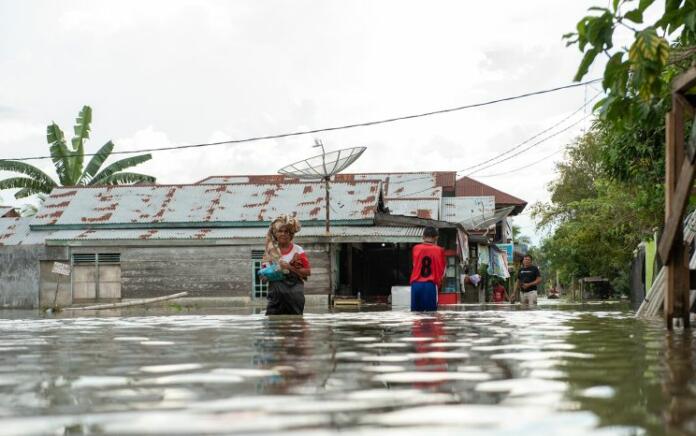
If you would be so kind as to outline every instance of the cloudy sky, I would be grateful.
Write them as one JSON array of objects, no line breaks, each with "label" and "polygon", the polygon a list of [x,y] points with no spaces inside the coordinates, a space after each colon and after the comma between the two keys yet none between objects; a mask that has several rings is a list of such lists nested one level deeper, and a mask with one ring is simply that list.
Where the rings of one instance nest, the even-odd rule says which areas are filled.
[{"label": "cloudy sky", "polygon": [[[603,2],[543,0],[488,2],[458,1],[179,1],[0,1],[0,158],[46,155],[45,125],[54,120],[70,135],[74,119],[83,104],[92,105],[94,118],[88,151],[94,151],[110,138],[120,150],[210,142],[381,119],[479,102],[569,84],[581,57],[576,47],[566,48],[560,36],[572,29],[589,6]],[[135,169],[158,177],[160,183],[189,183],[214,174],[274,173],[281,166],[315,153],[311,146],[315,137],[321,138],[329,149],[361,145],[369,149],[350,171],[461,170],[494,157],[569,116],[599,91],[595,85],[432,117],[316,135],[190,150],[155,153],[152,161]],[[545,187],[554,176],[554,163],[564,155],[558,152],[589,124],[587,120],[509,160],[482,170],[471,176],[532,203],[549,198]],[[539,239],[527,214],[515,219],[534,240]],[[580,120],[586,112],[581,111],[549,134]],[[14,200],[7,190],[0,194],[7,204]],[[50,160],[36,164],[50,173]],[[598,77],[597,68],[587,78]]]}]

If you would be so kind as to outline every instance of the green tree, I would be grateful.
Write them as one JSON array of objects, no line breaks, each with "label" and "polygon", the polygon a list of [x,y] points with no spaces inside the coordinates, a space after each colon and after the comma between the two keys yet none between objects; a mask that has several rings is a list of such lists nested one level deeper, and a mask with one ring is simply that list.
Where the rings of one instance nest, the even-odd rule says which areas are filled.
[{"label": "green tree", "polygon": [[20,161],[0,160],[0,170],[23,174],[25,176],[12,177],[0,181],[0,189],[20,189],[14,197],[22,198],[41,193],[48,193],[57,186],[99,185],[112,185],[138,183],[153,183],[157,180],[151,176],[132,172],[128,172],[124,170],[150,160],[152,156],[148,154],[134,156],[116,161],[102,169],[102,165],[108,159],[115,146],[110,140],[100,148],[84,167],[85,152],[84,145],[90,134],[92,117],[92,109],[88,106],[84,106],[79,114],[74,127],[74,136],[71,141],[71,146],[67,145],[63,131],[53,122],[47,126],[47,140],[50,146],[50,153],[58,177],[58,181],[53,180],[49,175],[32,165]]},{"label": "green tree", "polygon": [[[602,119],[635,121],[650,118],[652,108],[663,100],[668,93],[670,82],[675,73],[689,65],[696,50],[693,46],[696,41],[696,0],[666,0],[664,13],[653,23],[644,23],[644,14],[653,4],[655,0],[612,0],[610,7],[589,7],[590,14],[584,17],[577,23],[576,31],[564,35],[568,45],[576,45],[583,55],[575,77],[576,82],[581,80],[600,54],[607,57],[602,83],[607,96],[597,104]],[[615,47],[614,38],[618,28],[627,29],[633,36],[630,46]],[[673,43],[668,42],[668,38],[672,38]]]},{"label": "green tree", "polygon": [[644,187],[621,181],[608,177],[602,166],[602,130],[598,124],[568,148],[567,161],[555,165],[559,176],[549,186],[551,202],[534,204],[533,215],[540,226],[553,229],[553,233],[542,242],[540,249],[552,272],[559,271],[563,282],[568,283],[572,277],[593,276],[603,276],[609,278],[617,289],[627,291],[626,277],[633,250],[640,241],[652,233],[653,228],[661,219],[662,208],[658,207],[647,207],[642,200]]}]

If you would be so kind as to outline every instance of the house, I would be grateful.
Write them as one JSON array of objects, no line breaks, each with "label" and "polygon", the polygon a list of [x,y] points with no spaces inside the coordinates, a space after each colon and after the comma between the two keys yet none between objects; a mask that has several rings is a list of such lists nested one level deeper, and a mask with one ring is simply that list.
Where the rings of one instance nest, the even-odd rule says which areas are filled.
[{"label": "house", "polygon": [[[367,300],[386,301],[392,286],[409,284],[411,246],[421,241],[423,226],[432,225],[441,230],[441,244],[446,248],[448,267],[444,290],[456,295],[460,289],[460,273],[469,270],[470,248],[490,243],[496,213],[494,196],[457,197],[455,172],[393,173],[340,174],[330,183],[330,233],[325,233],[325,188],[322,182],[308,182],[281,175],[214,176],[191,185],[153,185],[55,188],[34,218],[0,218],[0,259],[14,266],[0,273],[0,305],[30,307],[68,304],[98,300],[103,301],[161,296],[187,290],[191,298],[224,298],[233,304],[264,304],[268,287],[257,278],[269,222],[280,213],[296,214],[304,225],[295,240],[305,248],[312,264],[312,275],[305,288],[308,305],[327,305],[332,295],[361,296]],[[52,272],[55,262],[71,264],[71,275],[65,278]],[[489,234],[469,235],[467,225],[479,233],[484,225]]]}]

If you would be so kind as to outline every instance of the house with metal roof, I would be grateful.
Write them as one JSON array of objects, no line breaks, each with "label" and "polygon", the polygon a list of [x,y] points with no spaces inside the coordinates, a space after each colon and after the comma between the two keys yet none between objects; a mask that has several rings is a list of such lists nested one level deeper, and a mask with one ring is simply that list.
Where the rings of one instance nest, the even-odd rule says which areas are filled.
[{"label": "house with metal roof", "polygon": [[[328,304],[331,295],[356,295],[385,302],[393,285],[408,285],[411,246],[421,240],[423,226],[433,225],[441,229],[441,242],[448,252],[448,274],[445,286],[447,291],[458,292],[461,287],[459,279],[477,245],[488,241],[490,235],[470,237],[465,228],[486,228],[496,213],[493,196],[456,197],[455,172],[423,172],[419,173],[339,174],[330,186],[330,233],[325,231],[325,185],[320,182],[307,182],[284,175],[215,176],[191,185],[64,187],[54,189],[34,218],[0,218],[0,256],[14,260],[21,251],[20,275],[5,270],[0,280],[2,295],[14,295],[5,289],[24,289],[23,294],[11,301],[0,301],[0,305],[12,306],[31,293],[33,306],[65,305],[96,300],[114,300],[156,297],[188,290],[190,297],[221,297],[240,304],[264,304],[267,288],[255,275],[261,264],[264,240],[270,221],[281,213],[297,215],[304,227],[294,240],[306,249],[312,265],[312,276],[306,285],[307,304]],[[52,271],[56,262],[70,265],[70,277],[61,277]]]}]

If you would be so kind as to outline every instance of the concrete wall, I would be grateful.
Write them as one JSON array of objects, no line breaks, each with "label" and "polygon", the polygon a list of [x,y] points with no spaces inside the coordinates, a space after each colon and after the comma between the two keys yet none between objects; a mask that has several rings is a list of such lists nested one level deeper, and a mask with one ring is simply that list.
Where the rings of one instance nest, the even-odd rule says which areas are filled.
[{"label": "concrete wall", "polygon": [[39,259],[45,256],[45,247],[41,245],[13,245],[11,246],[0,246],[0,308],[37,308],[39,304]]},{"label": "concrete wall", "polygon": [[[154,245],[149,247],[73,247],[70,253],[100,253],[104,252],[121,254],[121,295],[123,299],[158,297],[184,291],[188,291],[191,298],[208,297],[225,297],[239,305],[258,303],[265,304],[265,299],[256,302],[251,298],[252,288],[252,250],[263,250],[263,246],[251,245],[228,246],[224,245],[208,246],[160,246]],[[312,274],[305,286],[305,290],[307,305],[327,305],[329,289],[329,255],[326,244],[307,244],[302,246],[306,251],[312,267]],[[54,289],[57,284],[53,281]]]}]

